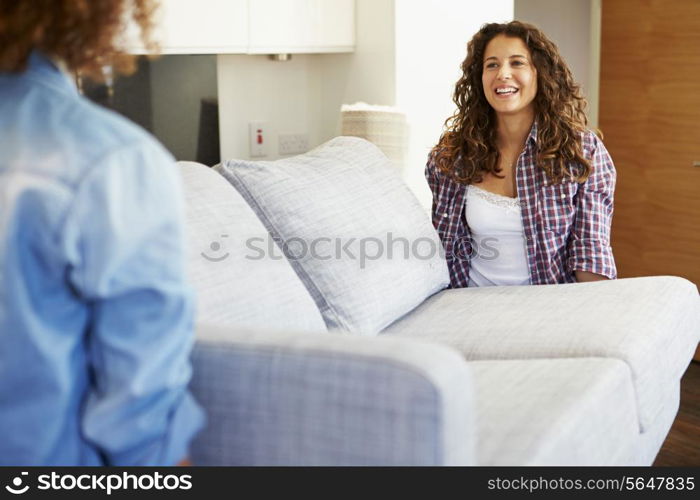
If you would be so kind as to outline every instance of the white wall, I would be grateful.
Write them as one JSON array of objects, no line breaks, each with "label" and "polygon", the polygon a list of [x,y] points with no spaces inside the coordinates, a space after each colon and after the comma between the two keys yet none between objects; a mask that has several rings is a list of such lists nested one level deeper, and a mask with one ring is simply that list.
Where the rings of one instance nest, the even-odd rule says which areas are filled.
[{"label": "white wall", "polygon": [[263,121],[267,123],[268,156],[260,159],[278,159],[278,133],[308,133],[310,148],[340,134],[340,108],[342,104],[362,100],[375,104],[393,104],[395,97],[394,72],[394,0],[356,0],[356,49],[353,53],[333,54],[293,55],[291,61],[271,61],[265,56],[227,55],[218,56],[218,79],[222,159],[233,158],[249,159],[248,136],[248,122]]},{"label": "white wall", "polygon": [[318,114],[318,105],[314,97],[318,86],[317,77],[310,65],[310,55],[295,55],[291,61],[272,61],[262,55],[219,55],[218,60],[219,115],[222,159],[238,158],[249,159],[249,121],[259,121],[267,123],[266,137],[268,148],[268,156],[260,159],[277,159],[277,134],[282,133],[308,132],[311,145],[318,143],[320,126]]},{"label": "white wall", "polygon": [[406,113],[410,131],[409,148],[403,174],[406,181],[424,206],[429,207],[431,200],[431,194],[424,177],[424,169],[428,152],[437,143],[445,121],[457,109],[452,100],[454,86],[461,74],[460,66],[466,55],[466,44],[485,22],[507,22],[513,19],[513,0],[491,0],[487,2],[475,0],[438,0],[427,2],[408,0],[396,0],[396,105]]},{"label": "white wall", "polygon": [[369,104],[393,106],[396,98],[394,0],[356,0],[356,46],[353,54],[331,54],[314,56],[313,60],[321,81],[321,101],[324,106],[322,113],[322,141],[327,140],[338,135],[341,129],[340,118],[340,105],[362,101]]}]

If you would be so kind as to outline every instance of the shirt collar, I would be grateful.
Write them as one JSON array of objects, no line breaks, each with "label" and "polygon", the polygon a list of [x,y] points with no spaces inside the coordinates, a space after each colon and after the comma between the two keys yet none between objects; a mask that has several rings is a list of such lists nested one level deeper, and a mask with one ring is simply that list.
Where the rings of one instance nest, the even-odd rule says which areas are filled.
[{"label": "shirt collar", "polygon": [[537,121],[535,120],[528,135],[526,142],[530,141],[533,146],[536,146],[537,142]]},{"label": "shirt collar", "polygon": [[77,94],[77,88],[73,79],[65,66],[59,62],[54,61],[39,51],[35,50],[30,55],[26,72],[29,77],[47,84],[66,92],[73,94]]}]

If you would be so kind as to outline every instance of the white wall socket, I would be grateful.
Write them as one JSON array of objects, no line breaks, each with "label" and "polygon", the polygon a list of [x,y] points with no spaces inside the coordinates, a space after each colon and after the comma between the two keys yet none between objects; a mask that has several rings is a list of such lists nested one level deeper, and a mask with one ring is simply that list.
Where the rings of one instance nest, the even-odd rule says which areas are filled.
[{"label": "white wall socket", "polygon": [[306,153],[309,149],[309,139],[307,133],[297,133],[295,134],[279,134],[278,143],[279,141],[279,155],[288,155]]},{"label": "white wall socket", "polygon": [[249,122],[249,153],[251,158],[267,156],[267,144],[269,140],[267,132],[266,123],[262,122]]}]

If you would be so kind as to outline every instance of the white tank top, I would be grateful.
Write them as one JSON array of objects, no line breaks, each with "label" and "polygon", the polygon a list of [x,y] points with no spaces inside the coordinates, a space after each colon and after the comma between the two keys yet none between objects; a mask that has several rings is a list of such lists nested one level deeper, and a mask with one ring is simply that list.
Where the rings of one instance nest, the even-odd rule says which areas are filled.
[{"label": "white tank top", "polygon": [[472,236],[472,249],[468,287],[528,285],[530,281],[525,239],[521,216],[520,198],[511,198],[490,192],[470,184],[467,188],[465,217]]}]

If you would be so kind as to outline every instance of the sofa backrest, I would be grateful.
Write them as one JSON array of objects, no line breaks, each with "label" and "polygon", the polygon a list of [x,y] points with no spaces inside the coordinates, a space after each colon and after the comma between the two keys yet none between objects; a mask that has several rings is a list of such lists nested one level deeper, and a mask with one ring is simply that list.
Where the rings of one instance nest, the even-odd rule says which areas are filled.
[{"label": "sofa backrest", "polygon": [[220,175],[207,166],[192,162],[179,162],[185,194],[189,274],[197,294],[197,322],[246,328],[273,330],[326,331],[326,327],[317,307],[291,266],[258,218],[238,192]]}]

